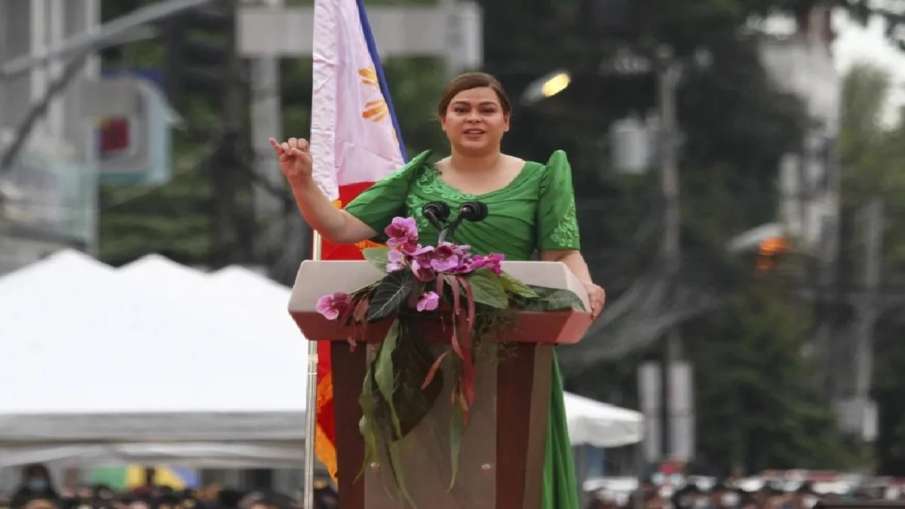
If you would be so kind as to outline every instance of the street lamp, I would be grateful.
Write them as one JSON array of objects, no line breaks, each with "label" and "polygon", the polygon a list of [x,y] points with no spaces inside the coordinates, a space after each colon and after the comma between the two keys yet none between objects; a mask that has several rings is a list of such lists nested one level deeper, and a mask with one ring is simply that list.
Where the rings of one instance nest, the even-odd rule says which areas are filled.
[{"label": "street lamp", "polygon": [[531,82],[526,88],[521,97],[521,103],[524,105],[530,105],[542,100],[558,94],[565,90],[571,84],[571,76],[569,72],[561,69],[552,72]]}]

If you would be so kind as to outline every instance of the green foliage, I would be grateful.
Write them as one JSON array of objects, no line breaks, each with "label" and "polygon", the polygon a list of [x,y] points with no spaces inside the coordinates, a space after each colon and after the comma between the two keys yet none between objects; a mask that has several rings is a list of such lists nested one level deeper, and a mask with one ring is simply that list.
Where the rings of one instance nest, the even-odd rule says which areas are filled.
[{"label": "green foliage", "polygon": [[367,261],[368,261],[376,268],[383,272],[387,270],[387,261],[389,249],[385,247],[373,248],[364,249],[362,252]]},{"label": "green foliage", "polygon": [[209,263],[211,219],[209,212],[211,205],[211,193],[206,178],[195,170],[204,154],[199,149],[181,140],[177,138],[175,146],[178,152],[174,159],[174,177],[170,183],[159,187],[133,186],[103,186],[100,191],[100,216],[99,235],[100,259],[114,265],[125,263],[147,253],[156,252],[186,265],[204,265]]},{"label": "green foliage", "polygon": [[841,128],[839,138],[839,156],[843,174],[844,196],[848,205],[862,205],[873,196],[881,196],[904,188],[901,173],[895,165],[898,161],[891,157],[890,133],[882,128],[880,124],[882,109],[889,97],[890,77],[885,71],[867,64],[855,65],[844,78],[842,95]]},{"label": "green foliage", "polygon": [[810,336],[808,307],[769,281],[753,281],[750,287],[729,297],[719,315],[692,324],[685,333],[695,341],[690,341],[688,355],[695,367],[696,404],[700,433],[698,462],[724,474],[732,472],[754,472],[769,468],[847,468],[857,457],[835,429],[832,412],[821,399],[814,381],[812,367],[802,353]]},{"label": "green foliage", "polygon": [[506,309],[510,303],[507,294],[499,277],[486,269],[476,271],[469,276],[468,281],[471,285],[475,302],[498,309]]},{"label": "green foliage", "polygon": [[[905,174],[901,171],[905,160],[905,121],[894,127],[883,126],[881,122],[882,108],[889,97],[890,83],[888,73],[867,63],[854,66],[844,78],[839,147],[839,156],[843,182],[843,209],[847,218],[855,217],[862,206],[874,199],[882,199],[887,226],[883,233],[883,287],[898,288],[905,280],[902,276],[905,266],[905,224],[898,220],[905,209],[905,201],[902,197],[905,190]],[[905,406],[901,395],[905,389],[905,344],[901,340],[905,327],[895,307],[881,316],[874,328],[875,346],[875,368],[872,391],[879,410],[878,437],[875,449],[878,472],[890,475],[905,475]],[[853,286],[860,288],[864,246],[856,240],[860,238],[861,228],[852,220],[845,222],[843,258],[846,279],[854,282]]]},{"label": "green foliage", "polygon": [[417,283],[411,271],[402,270],[387,274],[376,287],[370,300],[367,315],[367,321],[376,321],[398,312],[401,306],[416,288]]},{"label": "green foliage", "polygon": [[396,369],[393,362],[393,354],[396,348],[399,337],[399,320],[393,323],[381,344],[374,363],[374,378],[381,397],[387,404],[395,437],[402,437],[402,431],[394,399],[394,395],[396,388]]},{"label": "green foliage", "polygon": [[535,297],[531,298],[523,298],[519,296],[515,296],[515,305],[522,309],[540,311],[574,310],[587,311],[581,299],[571,291],[563,289],[556,289],[531,286],[531,290],[535,293]]},{"label": "green foliage", "polygon": [[[899,476],[905,475],[905,399],[902,395],[905,390],[905,347],[902,343],[902,337],[905,327],[900,318],[895,316],[886,316],[877,328],[875,352],[882,352],[882,356],[877,354],[872,394],[878,405],[878,437],[875,446],[875,452],[877,459],[877,471],[883,474]],[[897,309],[892,315],[901,315]]]}]

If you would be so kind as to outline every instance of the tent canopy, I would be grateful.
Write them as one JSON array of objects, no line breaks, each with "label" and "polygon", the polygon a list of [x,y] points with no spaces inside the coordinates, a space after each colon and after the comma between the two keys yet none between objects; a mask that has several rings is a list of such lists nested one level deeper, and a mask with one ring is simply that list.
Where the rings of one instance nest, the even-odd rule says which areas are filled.
[{"label": "tent canopy", "polygon": [[[306,397],[307,345],[286,310],[290,289],[236,265],[208,274],[152,254],[116,270],[76,251],[63,251],[18,271],[0,277],[0,357],[6,361],[0,375],[0,468],[37,461],[67,464],[164,463],[227,467],[297,467],[302,464]],[[640,438],[640,415],[568,394],[566,404],[573,442],[610,446],[634,442]]]}]

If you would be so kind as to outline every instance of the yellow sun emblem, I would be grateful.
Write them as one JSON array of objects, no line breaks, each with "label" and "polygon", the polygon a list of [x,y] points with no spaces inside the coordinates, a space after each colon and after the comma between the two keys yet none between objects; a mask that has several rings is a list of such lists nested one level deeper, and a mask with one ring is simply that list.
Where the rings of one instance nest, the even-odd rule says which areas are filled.
[{"label": "yellow sun emblem", "polygon": [[368,85],[378,87],[378,77],[376,71],[374,67],[367,67],[367,68],[358,69],[358,73],[361,78],[362,83]]},{"label": "yellow sun emblem", "polygon": [[386,103],[383,99],[370,100],[365,104],[365,108],[362,114],[363,118],[376,122],[378,122],[386,118],[388,111],[388,107]]}]

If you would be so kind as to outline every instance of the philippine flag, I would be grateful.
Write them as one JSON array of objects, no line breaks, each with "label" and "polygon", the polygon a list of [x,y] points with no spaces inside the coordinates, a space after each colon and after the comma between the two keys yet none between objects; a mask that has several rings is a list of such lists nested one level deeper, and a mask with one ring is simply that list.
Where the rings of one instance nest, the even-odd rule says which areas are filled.
[{"label": "philippine flag", "polygon": [[[314,5],[312,122],[310,138],[314,178],[323,192],[339,206],[343,206],[372,184],[401,167],[406,157],[398,125],[376,47],[367,18],[363,0],[316,0]],[[336,475],[336,458],[333,395],[329,342],[318,342],[317,400],[317,429],[315,452],[335,479]],[[360,246],[336,245],[324,242],[321,259],[361,259]]]}]

